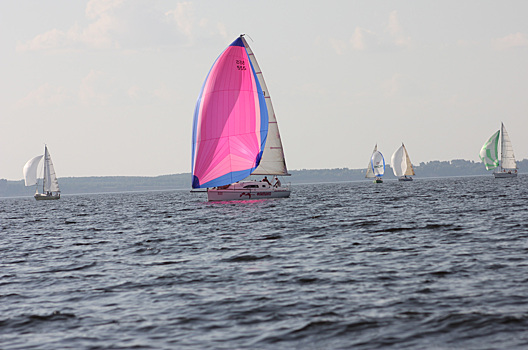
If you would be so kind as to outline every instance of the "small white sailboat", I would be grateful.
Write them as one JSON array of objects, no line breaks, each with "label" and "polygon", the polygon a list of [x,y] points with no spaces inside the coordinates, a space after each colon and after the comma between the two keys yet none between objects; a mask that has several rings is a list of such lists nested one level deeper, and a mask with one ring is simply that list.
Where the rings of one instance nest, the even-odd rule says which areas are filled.
[{"label": "small white sailboat", "polygon": [[[195,108],[193,127],[192,173],[192,189],[207,189],[208,200],[215,201],[254,199],[283,198],[290,196],[290,188],[281,184],[277,176],[288,176],[282,144],[277,121],[266,84],[254,54],[242,34],[222,52],[213,65],[204,83]],[[246,180],[251,175],[265,175],[265,181]],[[275,176],[273,185],[267,180],[267,176]]]},{"label": "small white sailboat", "polygon": [[410,158],[406,149],[403,143],[393,154],[391,158],[391,165],[395,176],[398,177],[399,181],[413,181],[413,178],[411,176],[415,175],[415,173],[411,163]]},{"label": "small white sailboat", "polygon": [[[54,168],[47,146],[46,145],[44,155],[37,156],[29,160],[25,165],[23,169],[24,178],[25,182],[25,186],[31,186],[36,185],[36,192],[34,196],[35,200],[56,200],[60,198],[60,191],[56,174]],[[38,192],[38,187],[37,168],[42,158],[44,158],[42,194]]]},{"label": "small white sailboat", "polygon": [[[517,177],[517,168],[515,158],[511,141],[503,123],[501,123],[501,128],[490,137],[483,146],[480,152],[479,156],[483,162],[487,170],[495,169],[493,173],[495,178],[510,178]],[[500,145],[500,155],[499,152],[499,143]]]},{"label": "small white sailboat", "polygon": [[383,155],[377,149],[377,145],[376,143],[367,168],[366,178],[375,178],[374,183],[383,183],[382,176],[384,175],[385,167],[385,163]]}]

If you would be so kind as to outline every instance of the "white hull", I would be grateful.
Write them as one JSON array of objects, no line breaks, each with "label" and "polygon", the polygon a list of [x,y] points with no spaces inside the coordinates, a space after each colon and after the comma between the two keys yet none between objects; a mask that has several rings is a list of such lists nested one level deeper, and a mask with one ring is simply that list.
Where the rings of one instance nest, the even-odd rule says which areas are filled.
[{"label": "white hull", "polygon": [[38,200],[56,200],[60,199],[60,194],[52,195],[54,194],[49,195],[37,193],[34,196],[35,199]]},{"label": "white hull", "polygon": [[222,201],[245,200],[258,200],[262,199],[285,198],[289,197],[291,192],[289,187],[275,187],[260,181],[250,181],[246,182],[241,182],[219,188],[208,189],[207,192],[209,201]]},{"label": "white hull", "polygon": [[255,200],[277,198],[286,198],[290,196],[290,190],[251,190],[247,191],[237,190],[217,190],[209,189],[207,192],[209,201],[221,201],[244,200]]},{"label": "white hull", "polygon": [[494,177],[497,178],[512,178],[517,177],[517,173],[515,172],[496,172],[498,173],[493,173]]}]

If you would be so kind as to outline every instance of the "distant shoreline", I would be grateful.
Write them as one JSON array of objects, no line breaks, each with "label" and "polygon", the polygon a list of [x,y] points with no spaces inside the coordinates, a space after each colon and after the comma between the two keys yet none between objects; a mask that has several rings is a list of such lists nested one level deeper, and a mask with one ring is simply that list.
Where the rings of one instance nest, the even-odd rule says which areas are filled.
[{"label": "distant shoreline", "polygon": [[[191,173],[181,173],[179,174],[152,176],[104,176],[82,177],[67,177],[58,179],[62,195],[116,193],[179,190],[190,190]],[[491,172],[486,171],[482,163],[458,159],[450,161],[434,161],[413,165],[417,179],[474,176],[491,176]],[[292,177],[288,177],[286,182],[291,182],[292,185],[365,181],[366,169],[333,168],[335,169],[312,169],[290,170]],[[35,192],[35,186],[25,187],[23,180],[14,181],[12,180],[0,179],[0,198],[31,197]],[[517,161],[519,173],[528,173],[528,160]],[[388,180],[396,179],[390,166],[386,166],[384,178]]]}]

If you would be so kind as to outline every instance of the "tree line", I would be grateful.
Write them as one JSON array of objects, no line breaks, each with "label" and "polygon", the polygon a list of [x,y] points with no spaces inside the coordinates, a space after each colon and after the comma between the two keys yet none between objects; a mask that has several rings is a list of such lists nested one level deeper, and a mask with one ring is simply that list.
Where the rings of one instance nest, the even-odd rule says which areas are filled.
[{"label": "tree line", "polygon": [[[188,173],[150,177],[126,176],[86,177],[67,177],[58,179],[62,194],[101,193],[135,191],[171,190],[180,189],[190,189],[191,177]],[[460,159],[448,161],[438,161],[422,162],[418,165],[413,165],[417,178],[460,176],[473,176],[490,174],[485,169],[482,163]],[[292,176],[282,181],[294,184],[351,181],[365,180],[366,169],[335,168],[337,169],[303,169],[290,171]],[[32,196],[35,192],[35,186],[25,187],[23,180],[15,181],[0,179],[0,197]],[[519,173],[528,173],[528,158],[517,162]],[[395,179],[391,168],[387,165],[384,178],[389,179]]]}]

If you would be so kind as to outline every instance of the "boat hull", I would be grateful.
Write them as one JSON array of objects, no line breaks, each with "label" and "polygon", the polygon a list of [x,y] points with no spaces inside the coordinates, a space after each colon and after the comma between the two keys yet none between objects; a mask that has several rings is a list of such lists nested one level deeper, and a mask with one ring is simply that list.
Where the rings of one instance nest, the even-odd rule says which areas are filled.
[{"label": "boat hull", "polygon": [[207,193],[209,201],[222,201],[245,200],[258,200],[262,199],[283,198],[289,198],[291,191],[289,190],[260,189],[251,190],[233,189],[220,190],[212,189],[208,189]]},{"label": "boat hull", "polygon": [[60,199],[60,194],[54,195],[49,195],[37,193],[37,194],[34,195],[34,198],[37,200],[56,200]]},{"label": "boat hull", "polygon": [[513,178],[517,177],[517,173],[507,172],[500,172],[496,173],[493,173],[494,177],[497,178]]},{"label": "boat hull", "polygon": [[401,177],[397,180],[402,181],[413,181],[413,178],[411,177]]},{"label": "boat hull", "polygon": [[264,199],[285,198],[289,197],[291,192],[289,186],[285,187],[281,186],[273,186],[266,182],[262,181],[246,181],[215,188],[209,188],[207,191],[209,201],[222,201],[245,200],[259,200]]},{"label": "boat hull", "polygon": [[374,180],[374,183],[383,183],[383,180],[380,178],[378,178]]}]

